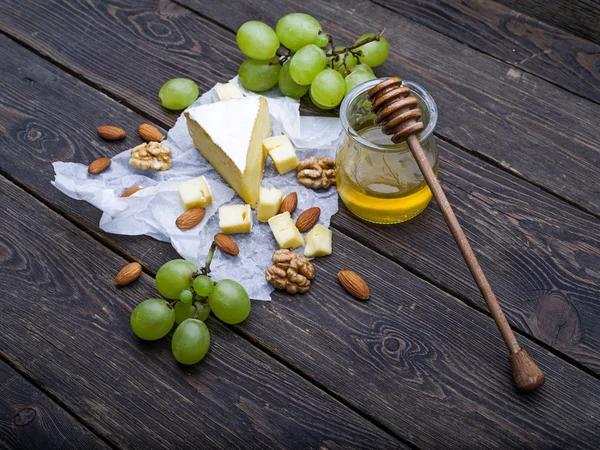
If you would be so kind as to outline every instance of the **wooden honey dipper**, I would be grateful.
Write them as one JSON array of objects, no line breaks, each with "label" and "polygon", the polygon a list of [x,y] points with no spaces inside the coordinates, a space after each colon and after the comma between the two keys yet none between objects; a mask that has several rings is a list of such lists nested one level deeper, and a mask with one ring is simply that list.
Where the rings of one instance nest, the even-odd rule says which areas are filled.
[{"label": "wooden honey dipper", "polygon": [[376,124],[381,125],[383,133],[391,136],[392,142],[399,143],[406,141],[431,191],[477,285],[483,296],[509,351],[515,386],[520,391],[532,391],[543,385],[545,380],[544,374],[531,358],[525,349],[520,347],[468,241],[420,144],[416,134],[424,129],[417,97],[410,96],[410,89],[402,84],[402,80],[397,77],[392,77],[378,84],[368,91],[368,98],[372,102],[371,109],[376,115]]}]

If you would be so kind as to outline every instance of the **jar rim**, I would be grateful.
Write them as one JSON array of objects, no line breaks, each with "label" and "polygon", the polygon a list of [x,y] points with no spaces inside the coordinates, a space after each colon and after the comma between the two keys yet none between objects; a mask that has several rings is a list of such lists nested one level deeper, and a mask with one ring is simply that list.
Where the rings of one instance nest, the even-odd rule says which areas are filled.
[{"label": "jar rim", "polygon": [[[402,147],[402,143],[398,144],[382,145],[374,143],[360,136],[350,124],[348,119],[347,112],[351,103],[362,93],[369,90],[379,83],[389,78],[378,78],[361,83],[352,89],[344,98],[340,108],[340,118],[342,126],[345,132],[360,144],[374,150],[385,151],[393,151]],[[418,139],[421,143],[429,138],[436,126],[438,115],[437,106],[434,100],[424,87],[415,82],[403,80],[402,85],[410,88],[411,92],[421,100],[427,108],[429,113],[429,120],[426,127],[419,135]]]}]

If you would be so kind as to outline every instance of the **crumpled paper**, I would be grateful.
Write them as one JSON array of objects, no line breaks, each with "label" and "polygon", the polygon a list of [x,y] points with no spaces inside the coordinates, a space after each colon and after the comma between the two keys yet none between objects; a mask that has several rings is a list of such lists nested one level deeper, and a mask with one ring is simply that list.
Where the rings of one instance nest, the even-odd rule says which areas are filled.
[{"label": "crumpled paper", "polygon": [[[172,151],[172,168],[161,173],[151,170],[143,171],[129,165],[129,150],[113,157],[111,167],[98,175],[89,175],[85,164],[54,162],[55,178],[53,185],[71,198],[86,201],[103,211],[99,227],[109,233],[129,235],[147,235],[161,241],[169,242],[182,257],[202,268],[214,235],[219,232],[217,208],[225,204],[244,203],[195,148],[188,132],[185,118],[182,113],[164,142]],[[258,222],[254,213],[252,233],[232,236],[240,248],[240,253],[236,258],[219,252],[211,263],[211,274],[215,280],[229,278],[243,284],[252,299],[269,300],[273,287],[265,282],[264,272],[271,264],[272,254],[278,247],[267,223]],[[335,158],[335,145],[342,129],[338,118],[299,116],[299,101],[283,96],[276,88],[262,94],[268,101],[274,135],[287,134],[294,144],[300,160],[313,156]],[[321,207],[320,224],[328,228],[331,216],[338,211],[337,191],[334,186],[325,191],[315,191],[304,187],[297,182],[295,170],[282,176],[277,173],[271,160],[267,158],[262,186],[280,188],[287,194],[295,191],[298,195],[298,208],[295,215],[313,206]],[[207,208],[205,217],[199,225],[184,232],[175,226],[176,218],[184,212],[176,189],[180,182],[203,174],[207,179],[213,193],[213,205]],[[201,96],[191,107],[217,101],[214,88]],[[131,197],[120,198],[125,189],[138,185],[144,188]],[[246,96],[258,95],[243,89]],[[238,83],[237,77],[230,82]]]}]

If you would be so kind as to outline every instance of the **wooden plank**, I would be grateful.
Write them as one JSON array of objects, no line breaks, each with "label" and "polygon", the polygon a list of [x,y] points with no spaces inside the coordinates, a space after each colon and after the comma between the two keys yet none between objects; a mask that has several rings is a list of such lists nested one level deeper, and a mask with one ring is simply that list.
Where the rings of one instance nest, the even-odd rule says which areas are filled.
[{"label": "wooden plank", "polygon": [[528,72],[596,102],[600,102],[600,72],[597,62],[600,51],[599,45],[576,36],[526,15],[517,12],[499,3],[487,0],[477,0],[466,2],[458,0],[422,0],[418,2],[408,2],[397,0],[385,1],[373,0],[378,4],[443,34]]},{"label": "wooden plank", "polygon": [[146,275],[124,290],[111,285],[114,275],[126,262],[4,178],[0,178],[0,203],[3,209],[0,222],[3,232],[0,272],[3,282],[0,353],[65,405],[85,423],[117,447],[158,448],[181,448],[191,445],[206,448],[288,448],[299,445],[305,448],[405,448],[402,444],[262,352],[214,319],[208,319],[212,347],[202,363],[194,366],[179,366],[172,356],[169,339],[152,342],[140,341],[131,333],[128,314],[139,301],[155,295],[154,280]]},{"label": "wooden plank", "polygon": [[[513,389],[504,348],[493,321],[336,231],[334,256],[314,261],[319,275],[309,293],[299,298],[276,294],[272,303],[254,303],[251,319],[237,330],[253,342],[264,347],[310,379],[406,440],[427,447],[464,448],[469,445],[488,448],[517,446],[546,447],[552,446],[593,447],[600,439],[593,425],[600,415],[600,382],[523,338],[519,339],[549,376],[544,390],[531,396],[520,396]],[[18,267],[59,267],[57,278],[44,274],[45,297],[50,305],[69,304],[61,321],[45,318],[44,327],[56,358],[40,358],[24,368],[56,395],[72,387],[93,389],[97,382],[83,366],[87,352],[78,345],[89,345],[94,354],[108,346],[110,358],[102,352],[93,358],[114,361],[97,376],[121,379],[143,362],[141,377],[151,386],[161,388],[156,377],[173,380],[179,390],[189,382],[204,393],[210,385],[218,392],[223,386],[204,383],[205,376],[224,384],[242,386],[253,392],[258,388],[246,379],[228,381],[229,372],[218,370],[210,358],[187,377],[169,372],[172,363],[167,342],[156,345],[135,345],[127,331],[127,312],[137,299],[154,294],[145,281],[117,294],[101,280],[105,273],[113,273],[116,262],[101,249],[81,253],[85,246],[79,232],[64,224],[68,232],[54,229],[63,223],[54,216],[38,218],[40,206],[6,208],[10,225],[3,228],[11,239],[11,261],[24,261]],[[53,113],[33,116],[25,96],[19,101],[1,101],[19,107],[18,114],[7,114],[8,108],[2,109],[2,125],[12,132],[1,135],[23,136],[34,116],[38,129],[52,130],[53,135],[35,148],[6,141],[0,148],[19,149],[26,164],[17,167],[14,157],[3,158],[22,174],[37,169],[37,182],[30,175],[27,184],[34,183],[38,195],[53,194],[58,202],[69,204],[83,223],[95,223],[82,203],[66,202],[47,182],[42,154],[60,151],[83,158],[101,149],[91,147],[94,117],[109,113],[129,130],[139,120],[116,104],[76,81],[63,84],[60,73],[35,58],[35,73],[15,46],[10,46],[4,62],[10,65],[10,54],[19,54],[20,77],[32,74],[37,91],[35,107]],[[336,272],[347,267],[361,272],[371,285],[373,299],[365,304],[353,301],[336,283]],[[241,352],[254,354],[246,342],[231,344],[232,334],[210,319],[218,359],[241,346]],[[143,239],[132,240],[129,249],[155,270],[158,260],[171,251],[169,245],[158,243],[147,249]],[[92,287],[79,278],[71,279],[72,265],[93,272],[98,279]],[[34,335],[35,344],[15,343],[25,362],[30,360],[40,337]],[[77,332],[81,327],[90,344],[71,339],[72,330],[63,323],[71,323]],[[42,247],[28,260],[13,248],[24,248],[28,257],[32,240]],[[52,374],[64,370],[75,371],[77,376],[57,380]],[[160,391],[157,400],[172,403],[177,394]],[[36,236],[39,230],[56,238],[56,245]],[[110,394],[85,392],[93,397],[93,406]],[[15,95],[14,83],[7,74],[5,91]],[[9,296],[6,321],[16,306]],[[68,102],[69,97],[79,99],[81,107],[76,108]],[[244,369],[253,379],[264,381],[263,376]],[[27,278],[20,274],[10,278],[26,284]],[[64,368],[64,353],[75,358]],[[83,300],[68,300],[82,298],[92,288],[97,292]],[[115,360],[112,352],[125,351],[126,355]],[[67,115],[77,109],[77,124]],[[53,308],[44,308],[43,313],[62,314]],[[23,285],[19,292],[32,290],[34,285]],[[75,254],[75,260],[67,259],[63,254]],[[62,86],[68,88],[70,96],[63,95]],[[35,221],[24,216],[35,213]],[[228,367],[243,367],[242,362]]]},{"label": "wooden plank", "polygon": [[[513,325],[560,350],[597,373],[600,373],[600,312],[594,299],[600,296],[598,241],[600,234],[597,220],[521,181],[445,143],[442,147],[441,177],[451,201]],[[61,160],[88,163],[101,156],[111,156],[137,143],[135,129],[144,120],[79,82],[69,77],[6,40],[0,68],[4,83],[0,145],[1,165],[8,174],[96,232],[100,237],[153,270],[169,259],[177,257],[174,250],[149,238],[112,235],[108,238],[98,230],[99,212],[88,204],[69,199],[50,185],[53,174],[51,162]],[[415,221],[396,227],[367,226],[354,218],[343,208],[333,221],[335,226],[441,286],[485,309],[480,296],[437,210],[432,206]],[[106,143],[97,139],[95,126],[109,121],[123,126],[131,134],[124,142]],[[572,328],[564,326],[565,315],[556,311],[565,311]],[[28,157],[13,158],[15,148]],[[565,330],[578,330],[572,338]],[[555,296],[562,299],[555,305]]]},{"label": "wooden plank", "polygon": [[[303,2],[303,9],[313,12],[329,31],[347,42],[363,32],[387,27],[393,50],[391,57],[378,71],[382,74],[401,74],[404,78],[420,81],[435,97],[442,113],[437,130],[448,139],[489,159],[511,171],[595,213],[600,215],[600,198],[596,175],[599,168],[598,148],[600,129],[595,126],[595,118],[600,116],[600,105],[576,97],[568,92],[463,45],[410,20],[397,16],[391,22],[389,11],[366,0],[336,1],[324,4],[316,0]],[[164,80],[176,76],[192,76],[204,87],[234,75],[243,57],[236,47],[233,34],[175,4],[146,0],[133,6],[119,2],[105,4],[83,1],[67,6],[61,2],[0,2],[0,28],[142,111],[168,124],[174,117],[164,112],[156,102],[155,95]],[[298,9],[293,0],[286,0],[266,6],[261,0],[215,3],[187,0],[186,4],[232,30],[250,18],[261,18],[273,23],[284,13]]]},{"label": "wooden plank", "polygon": [[600,29],[598,25],[600,22],[600,2],[597,0],[580,0],[576,1],[560,0],[549,2],[542,0],[497,0],[501,3],[514,9],[569,31],[578,36],[588,39],[593,42],[600,44]]},{"label": "wooden plank", "polygon": [[[507,169],[576,203],[596,214],[600,214],[600,187],[596,181],[600,163],[598,152],[600,129],[593,125],[600,113],[600,105],[576,97],[566,91],[465,46],[398,14],[390,21],[390,11],[367,0],[335,0],[324,5],[318,0],[303,1],[303,9],[312,13],[328,31],[348,42],[364,33],[385,28],[391,44],[390,58],[376,73],[386,75],[397,74],[405,79],[418,81],[432,94],[438,105],[441,115],[436,131],[449,140],[493,160]],[[261,0],[247,0],[218,5],[200,0],[182,0],[189,7],[235,30],[245,21],[256,18],[275,24],[282,15],[298,9],[294,0],[283,0],[266,8]]]},{"label": "wooden plank", "polygon": [[[264,447],[390,448],[403,446],[273,360],[215,320],[207,320],[212,334],[210,353],[200,365],[182,368],[172,359],[168,339],[152,343],[136,341],[129,328],[128,313],[139,299],[154,295],[153,280],[146,276],[124,290],[112,287],[113,272],[125,262],[9,182],[0,180],[4,258],[0,270],[5,283],[0,324],[5,336],[0,343],[0,355],[9,360],[114,445],[150,448],[183,446],[190,442],[209,448]],[[250,318],[238,328],[275,353],[280,353],[294,366],[399,435],[421,447],[466,448],[549,447],[594,448],[600,443],[596,425],[600,417],[600,382],[530,342],[524,343],[549,378],[543,390],[527,397],[516,392],[510,379],[506,351],[492,321],[338,232],[336,256],[317,262],[318,277],[309,293],[300,298],[278,295],[273,303],[255,302]],[[368,302],[353,301],[334,280],[341,267],[351,267],[362,273],[371,285],[372,299]]]},{"label": "wooden plank", "polygon": [[[537,188],[446,144],[440,146],[441,159],[439,176],[446,193],[510,322],[521,330],[556,348],[600,374],[600,305],[597,301],[600,296],[600,222],[594,217],[568,206]],[[487,307],[471,276],[435,203],[410,222],[395,226],[378,226],[359,221],[344,207],[332,222],[336,228],[430,280],[436,284],[487,311]]]},{"label": "wooden plank", "polygon": [[11,449],[45,450],[50,449],[106,449],[110,448],[99,438],[78,422],[62,408],[55,403],[42,392],[26,380],[6,363],[0,360],[0,381],[2,379],[0,407],[0,448]]}]

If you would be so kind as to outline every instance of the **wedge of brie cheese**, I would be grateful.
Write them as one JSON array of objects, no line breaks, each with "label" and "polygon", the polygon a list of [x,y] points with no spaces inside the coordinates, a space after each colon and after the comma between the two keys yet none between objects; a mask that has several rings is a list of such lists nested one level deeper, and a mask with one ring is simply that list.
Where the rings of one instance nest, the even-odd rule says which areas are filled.
[{"label": "wedge of brie cheese", "polygon": [[261,142],[272,133],[267,101],[262,96],[252,96],[203,105],[192,108],[185,112],[188,128],[194,144],[200,152],[245,202],[254,208],[257,204],[266,155]]}]

